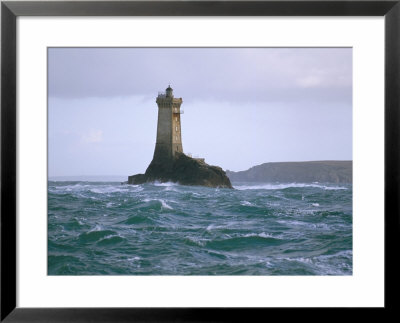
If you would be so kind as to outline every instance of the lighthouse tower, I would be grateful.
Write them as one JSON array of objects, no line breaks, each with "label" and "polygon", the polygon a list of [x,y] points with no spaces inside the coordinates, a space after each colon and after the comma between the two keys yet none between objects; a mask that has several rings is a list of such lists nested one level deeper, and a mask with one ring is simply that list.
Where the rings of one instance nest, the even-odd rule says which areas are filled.
[{"label": "lighthouse tower", "polygon": [[128,177],[127,184],[140,184],[157,181],[166,182],[170,181],[184,185],[198,185],[212,187],[232,188],[231,182],[224,171],[220,167],[208,165],[203,159],[195,158],[183,154],[181,134],[181,124],[180,115],[184,112],[180,109],[182,102],[182,98],[174,98],[173,90],[169,85],[165,92],[159,93],[156,102],[158,106],[158,113],[157,136],[153,159],[147,168],[144,174],[137,174]]},{"label": "lighthouse tower", "polygon": [[174,98],[173,90],[169,85],[164,94],[159,92],[156,102],[158,106],[158,113],[157,136],[153,160],[156,160],[168,158],[173,158],[177,152],[183,152],[181,134],[181,123],[180,116],[183,112],[180,108],[182,102],[182,98]]}]

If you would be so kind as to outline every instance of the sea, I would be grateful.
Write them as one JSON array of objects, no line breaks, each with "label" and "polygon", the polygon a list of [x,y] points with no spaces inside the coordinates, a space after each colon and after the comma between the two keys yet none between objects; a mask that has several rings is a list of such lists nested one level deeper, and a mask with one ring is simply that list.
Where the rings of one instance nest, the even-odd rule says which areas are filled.
[{"label": "sea", "polygon": [[286,275],[352,275],[353,269],[352,236],[352,184],[305,183],[233,183],[234,189],[213,188],[194,186],[184,186],[173,183],[148,183],[141,185],[125,185],[118,182],[48,181],[48,275]]}]

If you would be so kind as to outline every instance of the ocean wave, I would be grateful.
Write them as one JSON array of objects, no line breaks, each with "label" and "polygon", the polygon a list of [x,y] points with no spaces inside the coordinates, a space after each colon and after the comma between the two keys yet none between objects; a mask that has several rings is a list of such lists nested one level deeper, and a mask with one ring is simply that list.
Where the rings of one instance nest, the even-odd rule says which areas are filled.
[{"label": "ocean wave", "polygon": [[102,194],[106,194],[120,192],[127,192],[128,190],[127,188],[123,188],[111,186],[103,186],[105,187],[100,187],[92,188],[89,190],[93,193]]},{"label": "ocean wave", "polygon": [[122,205],[119,203],[111,202],[107,202],[106,204],[106,208],[117,208]]},{"label": "ocean wave", "polygon": [[79,235],[79,239],[81,242],[90,243],[102,240],[103,239],[108,236],[113,235],[118,235],[115,231],[109,230],[98,230],[94,231],[91,231],[85,232]]},{"label": "ocean wave", "polygon": [[211,224],[207,226],[206,231],[209,231],[221,229],[225,229],[233,225],[234,225],[234,223],[230,224],[229,223],[225,225],[219,225]]},{"label": "ocean wave", "polygon": [[100,231],[104,230],[103,226],[99,224],[96,224],[92,229],[88,231],[89,233],[92,232]]},{"label": "ocean wave", "polygon": [[134,224],[140,224],[151,223],[153,222],[151,218],[148,216],[140,214],[136,214],[129,217],[129,218],[122,222],[122,223],[131,225]]},{"label": "ocean wave", "polygon": [[147,202],[155,201],[160,203],[162,208],[167,209],[174,209],[169,205],[167,204],[165,200],[161,199],[152,199],[146,198],[142,201]]},{"label": "ocean wave", "polygon": [[211,240],[197,237],[187,236],[185,242],[190,245],[201,246],[199,247],[204,247],[208,241],[210,241]]},{"label": "ocean wave", "polygon": [[84,222],[80,221],[82,220],[75,217],[73,219],[74,222],[81,226],[84,225]]},{"label": "ocean wave", "polygon": [[64,193],[71,193],[78,196],[87,198],[87,196],[83,196],[82,193],[86,193],[105,194],[121,192],[127,192],[131,191],[135,192],[142,191],[143,187],[132,185],[134,186],[110,185],[83,184],[79,183],[72,185],[65,185],[53,187],[49,187],[49,192],[57,194]]},{"label": "ocean wave", "polygon": [[136,256],[131,258],[125,259],[130,262],[135,262],[141,260],[141,257]]},{"label": "ocean wave", "polygon": [[[352,186],[343,184],[311,183],[304,185],[295,184],[298,188],[281,189],[294,184],[269,184],[239,183],[239,187],[250,186],[249,190],[216,190],[208,188],[183,186],[173,183],[122,185],[115,183],[68,182],[49,186],[48,203],[48,256],[69,255],[75,256],[79,259],[57,258],[48,258],[48,274],[93,275],[302,275],[308,274],[319,275],[333,274],[350,275],[352,270]],[[324,185],[335,188],[339,186],[348,187],[347,191],[324,191]],[[100,193],[93,193],[92,189],[97,189]],[[312,206],[317,202],[321,207]],[[260,190],[253,190],[257,185]]]},{"label": "ocean wave", "polygon": [[353,251],[351,250],[341,250],[336,252],[328,254],[323,254],[316,256],[315,257],[315,258],[328,260],[331,259],[335,259],[339,257],[343,258],[347,258],[351,259],[353,256]]},{"label": "ocean wave", "polygon": [[324,186],[324,189],[327,190],[346,190],[349,188],[337,186]]},{"label": "ocean wave", "polygon": [[284,240],[274,237],[266,235],[268,234],[262,233],[258,234],[254,233],[255,234],[249,233],[251,234],[247,234],[239,236],[235,236],[224,239],[212,240],[206,243],[206,247],[213,249],[229,251],[233,250],[250,249],[258,247],[265,247],[278,245],[283,243]]},{"label": "ocean wave", "polygon": [[314,229],[329,229],[329,225],[325,223],[314,223],[304,222],[293,220],[277,220],[277,224],[278,223],[288,226],[295,227],[304,227]]},{"label": "ocean wave", "polygon": [[67,190],[67,191],[80,189],[84,189],[93,185],[86,184],[76,183],[78,184],[68,185],[64,185],[55,187],[56,190]]},{"label": "ocean wave", "polygon": [[164,200],[160,199],[159,201],[160,201],[163,208],[170,209],[174,209],[172,207],[167,204]]},{"label": "ocean wave", "polygon": [[134,186],[129,186],[129,192],[140,192],[144,190],[144,187],[139,185],[132,185]]},{"label": "ocean wave", "polygon": [[108,245],[112,245],[120,243],[126,240],[125,238],[120,235],[116,234],[110,234],[106,236],[105,236],[98,241],[97,244],[100,245],[104,246]]},{"label": "ocean wave", "polygon": [[172,187],[174,186],[167,186],[167,188],[166,186],[164,190],[167,191],[172,191],[176,192],[178,191],[174,188]]},{"label": "ocean wave", "polygon": [[[295,262],[309,266],[313,266],[314,270],[318,268],[318,270],[324,272],[325,275],[342,275],[346,273],[349,274],[352,272],[352,265],[351,267],[353,252],[350,250],[339,251],[339,252],[327,255],[324,254],[307,257],[291,257],[277,258],[276,260],[286,261],[291,262]],[[330,263],[335,260],[335,267]],[[344,261],[340,261],[341,258]]]},{"label": "ocean wave", "polygon": [[270,234],[263,232],[260,233],[251,233],[243,235],[243,237],[252,237],[269,238],[277,238],[275,237]]}]

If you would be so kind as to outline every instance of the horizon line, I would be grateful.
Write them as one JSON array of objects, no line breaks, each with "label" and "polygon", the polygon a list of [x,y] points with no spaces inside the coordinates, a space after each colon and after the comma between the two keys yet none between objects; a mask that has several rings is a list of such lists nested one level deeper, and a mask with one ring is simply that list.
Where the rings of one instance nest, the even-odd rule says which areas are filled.
[{"label": "horizon line", "polygon": [[[276,163],[300,163],[321,162],[333,162],[331,161],[340,162],[340,161],[347,162],[353,162],[353,160],[351,159],[337,159],[339,160],[331,159],[325,159],[323,160],[316,160],[296,161],[289,161],[271,162],[267,162],[260,164],[259,164],[252,166],[245,170],[242,170],[234,171],[227,169],[225,171],[235,172],[239,172],[248,170],[251,168],[265,164]],[[125,177],[130,176],[125,174],[121,175],[112,174],[110,175],[102,175],[96,174],[98,175],[55,175],[49,176],[48,174],[47,179],[50,180],[51,178],[55,178],[66,177],[64,178],[71,177]]]}]

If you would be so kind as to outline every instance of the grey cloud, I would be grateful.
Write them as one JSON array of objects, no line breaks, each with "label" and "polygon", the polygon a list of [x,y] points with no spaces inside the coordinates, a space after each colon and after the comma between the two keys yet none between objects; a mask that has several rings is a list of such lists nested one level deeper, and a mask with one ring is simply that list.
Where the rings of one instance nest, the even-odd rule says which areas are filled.
[{"label": "grey cloud", "polygon": [[232,100],[249,102],[254,101],[279,102],[286,101],[339,102],[351,104],[352,92],[352,50],[348,48],[50,48],[49,53],[49,95],[53,97],[67,98],[106,97],[139,95],[149,97],[156,97],[157,91],[165,89],[170,81],[178,96],[183,97],[185,101],[198,100],[208,100],[227,101]]}]

